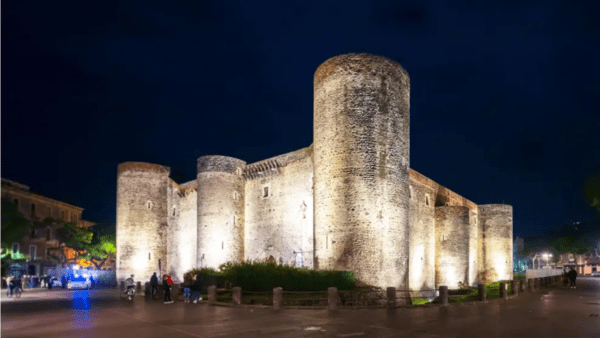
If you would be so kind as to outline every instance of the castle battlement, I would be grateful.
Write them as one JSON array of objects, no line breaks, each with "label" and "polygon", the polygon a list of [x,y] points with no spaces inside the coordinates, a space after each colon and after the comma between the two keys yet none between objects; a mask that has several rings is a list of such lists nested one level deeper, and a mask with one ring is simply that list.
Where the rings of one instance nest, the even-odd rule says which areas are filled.
[{"label": "castle battlement", "polygon": [[472,286],[484,275],[498,280],[512,278],[512,207],[500,204],[478,205],[410,168],[410,111],[409,107],[410,81],[408,73],[395,61],[369,54],[347,54],[330,58],[317,68],[314,77],[314,143],[308,147],[249,164],[240,159],[218,155],[208,155],[197,158],[197,179],[179,185],[168,177],[170,169],[161,165],[137,162],[121,163],[118,170],[117,217],[117,277],[122,280],[132,273],[142,279],[148,279],[153,272],[168,273],[181,282],[184,271],[202,267],[216,268],[229,261],[266,259],[277,263],[317,269],[352,270],[361,283],[382,287],[393,286],[427,297],[440,284],[457,287],[460,282]]}]

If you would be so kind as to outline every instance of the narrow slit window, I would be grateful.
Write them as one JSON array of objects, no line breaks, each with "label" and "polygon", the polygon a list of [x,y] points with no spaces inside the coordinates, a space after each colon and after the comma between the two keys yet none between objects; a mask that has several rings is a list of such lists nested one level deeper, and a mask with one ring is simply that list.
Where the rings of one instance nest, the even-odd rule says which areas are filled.
[{"label": "narrow slit window", "polygon": [[224,249],[224,241],[222,241],[222,249]]},{"label": "narrow slit window", "polygon": [[173,207],[172,212],[172,216],[175,216],[176,214],[176,209],[177,208]]},{"label": "narrow slit window", "polygon": [[269,193],[269,189],[268,187],[264,187],[264,192],[263,197],[268,197]]},{"label": "narrow slit window", "polygon": [[36,207],[35,203],[32,203],[31,206],[31,210],[32,214],[35,214],[36,208]]},{"label": "narrow slit window", "polygon": [[152,208],[152,203],[151,201],[147,201],[146,206],[148,210],[151,210]]},{"label": "narrow slit window", "polygon": [[429,206],[429,199],[427,195],[426,198],[426,205]]},{"label": "narrow slit window", "polygon": [[326,235],[326,249],[328,249],[328,243],[329,243],[328,239],[328,235]]}]

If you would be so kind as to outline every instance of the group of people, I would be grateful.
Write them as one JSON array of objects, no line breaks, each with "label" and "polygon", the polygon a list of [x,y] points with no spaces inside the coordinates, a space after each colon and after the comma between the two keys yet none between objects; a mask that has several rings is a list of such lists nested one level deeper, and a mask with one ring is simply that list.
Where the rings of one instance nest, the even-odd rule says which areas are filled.
[{"label": "group of people", "polygon": [[564,269],[563,276],[563,281],[564,285],[570,284],[569,287],[571,289],[576,289],[576,279],[578,274],[576,270],[570,267],[569,271],[565,270]]},{"label": "group of people", "polygon": [[38,276],[32,275],[23,275],[21,276],[13,276],[3,277],[3,284],[5,283],[6,287],[9,288],[9,293],[10,291],[11,285],[15,285],[16,282],[22,290],[23,286],[30,288],[43,288],[52,289],[52,281],[56,279],[55,277],[47,275]]},{"label": "group of people", "polygon": [[[201,277],[198,275],[188,273],[184,275],[183,292],[185,304],[190,302],[197,303],[202,300],[201,294],[202,288]],[[162,280],[162,285],[164,292],[164,303],[169,304],[174,302],[171,297],[172,286],[175,284],[171,277],[171,276],[164,274]],[[154,272],[150,280],[151,292],[153,299],[158,291],[159,286],[157,273]]]}]

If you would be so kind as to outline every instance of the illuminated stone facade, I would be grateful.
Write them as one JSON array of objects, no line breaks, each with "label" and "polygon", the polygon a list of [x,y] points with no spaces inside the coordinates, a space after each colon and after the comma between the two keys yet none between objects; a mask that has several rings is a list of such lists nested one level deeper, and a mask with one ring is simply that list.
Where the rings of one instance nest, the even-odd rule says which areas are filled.
[{"label": "illuminated stone facade", "polygon": [[203,156],[198,159],[196,180],[179,185],[168,178],[169,169],[158,165],[134,162],[119,165],[117,224],[118,279],[122,279],[132,272],[146,279],[161,266],[161,273],[169,273],[180,281],[185,271],[197,267],[216,267],[228,261],[268,259],[277,263],[320,269],[353,270],[361,283],[384,287],[393,286],[419,294],[429,294],[438,285],[458,286],[459,282],[473,285],[482,273],[496,274],[498,279],[512,278],[512,207],[505,205],[479,206],[410,169],[409,103],[410,87],[408,74],[400,65],[386,58],[365,54],[346,54],[329,59],[316,70],[314,81],[314,143],[309,147],[251,164],[225,156]]}]

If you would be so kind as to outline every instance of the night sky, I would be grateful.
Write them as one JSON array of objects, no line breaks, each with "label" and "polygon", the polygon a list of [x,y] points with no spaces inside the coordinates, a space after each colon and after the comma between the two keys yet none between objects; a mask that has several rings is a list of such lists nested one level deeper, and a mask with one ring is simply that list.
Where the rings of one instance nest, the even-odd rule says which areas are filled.
[{"label": "night sky", "polygon": [[215,154],[239,158],[251,163],[311,145],[313,136],[313,74],[318,65],[334,55],[352,52],[374,53],[399,61],[411,76],[410,167],[478,204],[509,203],[514,207],[514,235],[532,235],[568,222],[597,223],[597,213],[585,203],[583,188],[586,178],[599,171],[598,136],[600,129],[600,63],[598,59],[600,36],[600,1],[591,1],[453,1],[121,1],[6,1],[2,2],[2,65],[1,176],[32,187],[30,191],[85,208],[83,217],[104,227],[115,224],[117,165],[124,161],[144,161],[171,167],[171,176],[178,184],[195,179],[197,157]]}]

